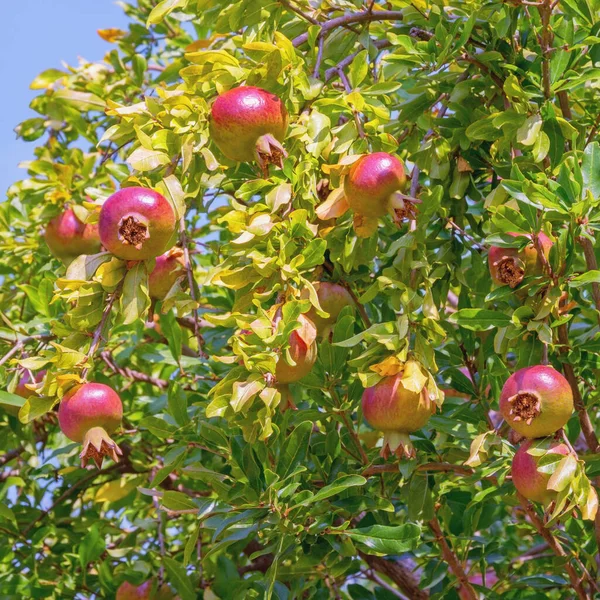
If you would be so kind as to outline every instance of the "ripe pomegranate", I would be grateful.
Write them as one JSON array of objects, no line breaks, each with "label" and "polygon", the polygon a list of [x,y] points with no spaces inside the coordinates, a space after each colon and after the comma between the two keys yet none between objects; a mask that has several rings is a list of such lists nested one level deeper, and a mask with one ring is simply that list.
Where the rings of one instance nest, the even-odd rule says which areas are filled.
[{"label": "ripe pomegranate", "polygon": [[150,580],[138,586],[127,582],[122,583],[118,589],[116,595],[116,600],[175,600],[179,597],[175,596],[170,587],[165,583],[153,592],[155,587],[153,580]]},{"label": "ripe pomegranate", "polygon": [[[536,248],[532,242],[521,250],[514,248],[491,247],[488,254],[488,265],[493,282],[498,285],[508,285],[513,288],[519,285],[526,276],[543,275],[543,265]],[[538,237],[544,256],[548,258],[553,243],[544,233],[539,233]],[[532,239],[531,235],[515,233],[507,233],[513,237],[526,237]]]},{"label": "ripe pomegranate", "polygon": [[104,203],[100,212],[99,225],[100,238],[105,248],[120,259],[139,261],[157,257],[172,245],[176,224],[175,214],[171,205],[162,195],[152,190],[140,187],[130,187],[121,189],[109,197]]},{"label": "ripe pomegranate", "polygon": [[67,208],[64,212],[54,218],[47,224],[44,237],[50,251],[54,256],[68,264],[77,257],[84,254],[94,254],[99,252],[101,248],[98,226],[97,224],[85,224],[79,220],[72,209]]},{"label": "ripe pomegranate", "polygon": [[408,434],[418,430],[427,424],[430,417],[435,411],[435,404],[430,400],[425,387],[420,393],[407,389],[402,382],[402,372],[396,375],[385,377],[374,386],[365,389],[362,398],[362,408],[364,417],[373,428],[383,432],[384,436],[381,456],[387,458],[391,452],[395,454],[400,458],[405,455],[410,458],[416,455]]},{"label": "ripe pomegranate", "polygon": [[528,499],[548,505],[556,497],[557,491],[547,489],[547,485],[551,475],[546,473],[538,472],[538,466],[541,456],[533,456],[527,452],[532,446],[537,449],[545,449],[547,454],[569,455],[570,451],[567,445],[558,441],[546,438],[538,440],[527,440],[520,446],[513,459],[511,468],[512,480],[517,490]]},{"label": "ripe pomegranate", "polygon": [[353,306],[353,299],[349,291],[340,284],[327,282],[317,282],[313,284],[317,294],[320,306],[325,312],[329,313],[329,317],[320,317],[314,307],[309,310],[307,317],[315,324],[318,334],[322,336],[335,324],[340,313],[345,306]]},{"label": "ripe pomegranate", "polygon": [[271,163],[282,167],[283,158],[287,155],[281,143],[285,138],[288,126],[288,115],[282,101],[275,95],[263,89],[250,86],[240,86],[221,94],[212,105],[210,119],[210,134],[212,139],[226,157],[239,162],[249,162],[256,160],[264,172]]},{"label": "ripe pomegranate", "polygon": [[317,357],[316,329],[313,323],[305,315],[300,315],[301,328],[295,330],[290,334],[289,341],[289,354],[295,364],[288,363],[286,356],[287,353],[282,351],[278,359],[276,367],[275,376],[277,383],[282,384],[292,383],[298,381],[310,373]]},{"label": "ripe pomegranate", "polygon": [[27,385],[40,383],[44,378],[46,373],[45,369],[36,373],[32,379],[30,370],[24,370],[15,389],[14,393],[19,396],[26,399],[32,396],[35,392],[27,387]]},{"label": "ripe pomegranate", "polygon": [[527,438],[536,438],[552,435],[567,423],[573,411],[573,397],[571,388],[565,378],[557,371],[550,366],[538,365],[521,369],[509,377],[502,389],[500,400],[500,412],[508,424],[518,433]]},{"label": "ripe pomegranate", "polygon": [[163,300],[175,283],[185,272],[184,251],[180,248],[173,248],[167,252],[157,257],[155,267],[149,277],[149,294],[152,299]]},{"label": "ripe pomegranate", "polygon": [[372,217],[377,218],[397,210],[397,217],[403,217],[411,211],[410,202],[398,192],[404,187],[406,178],[402,162],[396,157],[384,152],[377,152],[360,157],[352,166],[344,181],[344,192],[349,207],[362,217]]},{"label": "ripe pomegranate", "polygon": [[62,431],[72,441],[83,443],[83,450],[80,455],[83,468],[91,458],[100,469],[104,456],[109,456],[117,463],[122,452],[110,436],[120,425],[123,414],[123,409],[121,399],[113,389],[103,384],[95,383],[87,383],[73,388],[64,396],[59,406],[58,415],[59,424]]}]

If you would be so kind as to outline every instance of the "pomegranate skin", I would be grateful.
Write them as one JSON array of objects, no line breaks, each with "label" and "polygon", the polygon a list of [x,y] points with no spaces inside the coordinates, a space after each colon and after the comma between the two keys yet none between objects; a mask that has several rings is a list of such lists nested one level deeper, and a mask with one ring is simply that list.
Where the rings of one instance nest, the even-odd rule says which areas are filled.
[{"label": "pomegranate skin", "polygon": [[[533,242],[520,251],[516,248],[504,248],[496,246],[491,247],[488,254],[488,264],[492,280],[497,285],[508,285],[513,288],[520,284],[524,277],[529,276],[543,275],[543,266]],[[544,254],[547,260],[553,243],[544,233],[539,233],[538,238]],[[515,233],[507,233],[513,237],[526,237],[531,239],[531,235]]]},{"label": "pomegranate skin", "polygon": [[422,402],[422,394],[405,389],[401,383],[402,374],[386,377],[373,386],[364,390],[362,398],[362,408],[364,417],[373,428],[384,432],[389,431],[404,433],[410,433],[418,430],[426,425],[432,413],[429,402]]},{"label": "pomegranate skin", "polygon": [[571,388],[567,380],[557,371],[550,366],[538,365],[521,369],[509,377],[503,386],[500,398],[500,411],[503,417],[513,430],[527,438],[535,438],[548,436],[553,434],[565,425],[573,412],[573,397]]},{"label": "pomegranate skin", "polygon": [[211,108],[210,125],[210,136],[221,151],[227,158],[240,162],[250,162],[256,159],[256,148],[258,140],[263,136],[269,135],[279,142],[284,142],[288,126],[288,114],[281,100],[275,95],[261,88],[250,86],[241,86],[232,89],[218,96]]},{"label": "pomegranate skin", "polygon": [[406,179],[404,167],[401,161],[396,157],[384,152],[376,152],[362,157],[354,163],[344,181],[344,191],[348,204],[355,212],[364,217],[382,217],[392,210],[392,194],[402,189]]},{"label": "pomegranate skin", "polygon": [[118,589],[116,595],[116,600],[175,600],[179,597],[175,596],[168,585],[164,584],[152,595],[153,581],[150,580],[138,586],[125,581]]},{"label": "pomegranate skin", "polygon": [[120,425],[123,414],[123,409],[121,399],[113,389],[103,384],[95,383],[87,383],[71,389],[63,398],[59,406],[58,415],[59,424],[62,431],[68,438],[75,442],[83,442],[86,434],[92,428],[101,427],[109,434],[114,432]]},{"label": "pomegranate skin", "polygon": [[308,345],[302,338],[297,331],[293,331],[290,336],[289,341],[289,352],[296,365],[291,365],[286,361],[284,352],[281,354],[276,365],[275,377],[278,383],[283,384],[292,383],[298,381],[310,373],[317,357],[317,346],[314,341]]},{"label": "pomegranate skin", "polygon": [[64,212],[54,218],[47,224],[44,237],[47,245],[52,255],[66,262],[70,262],[78,256],[98,253],[101,249],[98,224],[85,224],[79,220],[72,209],[67,208]]},{"label": "pomegranate skin", "polygon": [[555,440],[551,441],[545,440],[526,440],[520,447],[513,458],[511,470],[512,480],[517,490],[528,499],[534,501],[547,504],[556,497],[557,492],[547,489],[547,485],[551,475],[550,474],[540,473],[537,469],[540,457],[527,454],[532,445],[536,446],[547,447],[547,453],[552,454],[568,455],[570,451],[567,445]]},{"label": "pomegranate skin", "polygon": [[307,317],[312,320],[316,327],[319,334],[322,335],[335,324],[340,313],[345,306],[353,306],[353,298],[347,289],[339,284],[327,282],[317,282],[312,285],[314,285],[321,307],[325,312],[329,313],[329,317],[320,317],[314,307],[307,313]]},{"label": "pomegranate skin", "polygon": [[156,258],[156,265],[149,277],[149,294],[151,298],[158,300],[163,300],[166,296],[177,280],[180,277],[185,273],[184,253],[182,249],[178,248],[173,248],[168,252]]},{"label": "pomegranate skin", "polygon": [[145,260],[156,257],[165,252],[173,240],[176,224],[175,214],[169,202],[160,194],[150,189],[139,187],[130,187],[121,189],[109,197],[101,208],[99,222],[99,230],[102,243],[107,250],[120,259],[135,261]]}]

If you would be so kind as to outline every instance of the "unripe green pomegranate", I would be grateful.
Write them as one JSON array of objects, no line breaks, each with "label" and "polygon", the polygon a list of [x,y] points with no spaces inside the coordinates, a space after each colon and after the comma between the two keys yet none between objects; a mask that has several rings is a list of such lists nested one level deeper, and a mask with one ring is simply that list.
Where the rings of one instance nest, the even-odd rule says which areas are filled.
[{"label": "unripe green pomegranate", "polygon": [[557,371],[551,367],[543,365],[539,365],[521,369],[509,377],[503,387],[500,398],[500,412],[508,424],[518,433],[527,438],[536,438],[552,435],[565,425],[573,412],[573,396],[571,388],[567,380]]},{"label": "unripe green pomegranate", "polygon": [[154,258],[165,252],[174,241],[176,222],[175,214],[171,205],[162,195],[150,189],[139,187],[130,187],[121,189],[109,197],[101,207],[99,222],[99,232],[102,243],[107,250],[120,259],[134,261],[139,261]]},{"label": "unripe green pomegranate", "polygon": [[149,294],[151,298],[158,300],[163,300],[175,283],[185,272],[184,251],[180,248],[173,248],[166,253],[156,258],[156,262],[155,267],[149,277]]},{"label": "unripe green pomegranate", "polygon": [[[488,265],[493,282],[498,285],[508,285],[513,288],[519,285],[526,276],[543,275],[543,264],[532,241],[531,243],[521,250],[514,248],[506,248],[495,246],[491,247],[488,254]],[[547,260],[553,243],[544,233],[539,233],[538,238],[544,255]],[[532,239],[531,235],[515,233],[507,233],[513,237],[526,237]]]},{"label": "unripe green pomegranate", "polygon": [[248,86],[241,86],[220,94],[212,105],[209,126],[211,138],[227,158],[240,162],[250,162],[255,160],[265,170],[269,164],[275,164],[281,167],[283,159],[287,155],[281,143],[285,138],[288,126],[288,115],[283,103],[276,95],[258,87]]},{"label": "unripe green pomegranate", "polygon": [[396,157],[384,152],[375,152],[361,157],[354,163],[344,181],[344,192],[348,204],[355,212],[364,217],[380,217],[392,212],[396,209],[402,211],[406,209],[405,200],[399,192],[404,186],[406,178],[402,162]]},{"label": "unripe green pomegranate", "polygon": [[320,306],[330,316],[326,317],[320,317],[314,307],[309,310],[307,316],[316,326],[318,334],[322,336],[326,334],[329,330],[336,322],[339,315],[343,308],[354,305],[352,296],[348,290],[340,284],[328,282],[317,282],[313,284],[316,291]]},{"label": "unripe green pomegranate", "polygon": [[316,329],[313,323],[305,315],[300,315],[299,319],[302,324],[301,328],[293,331],[290,335],[289,340],[289,352],[294,364],[288,363],[285,351],[280,354],[276,365],[275,378],[278,384],[286,384],[298,381],[310,373],[317,357],[317,345],[315,341]]},{"label": "unripe green pomegranate", "polygon": [[113,389],[103,384],[95,383],[87,383],[75,387],[65,394],[59,406],[58,415],[59,426],[64,434],[73,441],[83,443],[83,450],[80,455],[83,468],[91,458],[100,469],[105,455],[109,456],[117,463],[122,453],[118,446],[110,437],[120,426],[123,414],[123,409],[121,399]]},{"label": "unripe green pomegranate", "polygon": [[174,594],[168,584],[163,584],[153,592],[156,587],[153,580],[150,580],[138,586],[127,582],[122,583],[118,589],[116,595],[116,600],[178,600],[179,597]]},{"label": "unripe green pomegranate", "polygon": [[547,438],[532,440],[525,440],[513,457],[511,472],[513,483],[518,491],[528,499],[547,505],[556,498],[557,491],[546,489],[551,475],[546,473],[538,472],[538,465],[542,456],[534,456],[529,453],[530,448],[546,450],[546,454],[552,454],[569,455],[570,451],[567,445],[558,441]]},{"label": "unripe green pomegranate", "polygon": [[47,245],[53,255],[68,264],[81,255],[89,255],[98,253],[101,248],[98,226],[97,224],[85,224],[79,220],[72,209],[67,208],[64,212],[54,218],[47,224],[44,236]]},{"label": "unripe green pomegranate", "polygon": [[372,427],[384,433],[383,445],[381,455],[386,459],[391,452],[400,457],[405,455],[410,458],[415,457],[415,451],[408,434],[424,427],[435,410],[435,404],[429,399],[426,388],[422,389],[420,393],[407,389],[404,385],[402,379],[402,372],[396,375],[385,377],[374,386],[365,389],[362,398],[362,408],[364,417]]}]

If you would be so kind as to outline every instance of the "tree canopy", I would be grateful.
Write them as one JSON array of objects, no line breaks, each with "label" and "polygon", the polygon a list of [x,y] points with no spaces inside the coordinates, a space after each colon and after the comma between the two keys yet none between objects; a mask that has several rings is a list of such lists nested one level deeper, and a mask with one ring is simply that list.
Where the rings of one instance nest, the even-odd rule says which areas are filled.
[{"label": "tree canopy", "polygon": [[[16,127],[17,136],[36,145],[34,154],[0,206],[0,589],[1,598],[129,598],[124,590],[145,584],[145,598],[216,599],[557,599],[598,597],[600,520],[596,520],[599,461],[600,276],[595,235],[600,225],[600,68],[600,2],[596,0],[487,1],[363,0],[139,0],[121,4],[129,19],[129,28],[97,31],[115,47],[100,61],[50,66],[32,82],[34,116]],[[73,405],[89,383],[108,385],[119,397],[124,411],[102,421],[102,442],[84,437]],[[109,232],[116,191],[132,194],[141,187],[166,201],[159,216],[124,216]],[[216,114],[215,100],[240,87],[261,89],[237,105],[239,124]],[[543,480],[539,501],[518,485],[515,452],[530,463],[523,485]],[[244,109],[273,102],[260,138]],[[169,244],[137,260],[136,250],[155,241],[166,214]],[[543,375],[524,384],[522,369],[539,366]],[[550,414],[549,430],[532,429]],[[100,232],[90,248],[82,238]]]}]

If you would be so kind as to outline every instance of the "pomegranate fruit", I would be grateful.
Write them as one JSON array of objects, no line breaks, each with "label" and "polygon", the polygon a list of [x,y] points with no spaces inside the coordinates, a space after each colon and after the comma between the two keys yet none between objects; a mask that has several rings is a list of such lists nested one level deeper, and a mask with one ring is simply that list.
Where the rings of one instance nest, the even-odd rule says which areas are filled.
[{"label": "pomegranate fruit", "polygon": [[322,336],[335,324],[340,313],[345,306],[353,306],[353,299],[349,291],[340,284],[327,282],[316,282],[313,285],[317,293],[320,305],[323,310],[330,315],[327,317],[320,317],[314,307],[309,310],[307,317],[315,324],[318,334]]},{"label": "pomegranate fruit", "polygon": [[286,109],[279,97],[261,88],[250,86],[241,86],[220,94],[212,105],[209,125],[211,138],[226,157],[239,162],[249,162],[256,160],[264,172],[270,163],[282,167],[283,158],[287,155],[281,143],[285,138],[288,126],[288,117]]},{"label": "pomegranate fruit", "polygon": [[[277,383],[282,384],[292,383],[298,381],[310,373],[317,357],[316,329],[313,323],[305,315],[300,315],[299,320],[301,324],[300,328],[292,332],[289,337],[289,348],[287,352],[282,351],[278,359],[276,367],[275,376]],[[294,364],[289,363],[286,356],[288,353]]]},{"label": "pomegranate fruit", "polygon": [[410,458],[415,457],[415,451],[408,434],[418,430],[427,424],[428,420],[435,411],[435,405],[427,394],[427,389],[423,388],[420,393],[407,389],[404,385],[402,379],[402,372],[396,375],[385,377],[374,386],[365,389],[362,398],[362,408],[364,417],[372,427],[384,433],[383,445],[381,455],[386,459],[392,452],[399,457],[406,456]]},{"label": "pomegranate fruit", "polygon": [[[521,283],[525,276],[543,275],[543,265],[533,241],[521,250],[514,248],[506,248],[495,246],[491,247],[488,254],[488,265],[493,282],[498,285],[509,285],[512,289]],[[553,243],[544,233],[538,233],[538,239],[544,255],[547,260]],[[514,233],[507,233],[513,237],[528,237],[531,241],[532,235]]]},{"label": "pomegranate fruit", "polygon": [[109,197],[101,207],[99,222],[99,232],[102,243],[106,249],[117,257],[124,260],[138,261],[154,258],[165,252],[172,243],[176,225],[175,213],[170,203],[160,194],[152,190],[140,187],[130,187],[121,189]]},{"label": "pomegranate fruit", "polygon": [[67,208],[64,212],[54,218],[47,224],[44,237],[50,252],[56,257],[67,263],[82,255],[99,253],[101,246],[98,224],[86,224],[79,220],[72,209]]},{"label": "pomegranate fruit", "polygon": [[104,456],[109,456],[117,463],[122,453],[120,449],[110,436],[120,425],[123,414],[123,409],[121,399],[113,389],[103,384],[95,383],[87,383],[75,387],[65,394],[59,406],[58,419],[61,430],[71,441],[83,443],[83,450],[80,455],[83,468],[91,458],[100,469]]},{"label": "pomegranate fruit", "polygon": [[363,217],[380,217],[398,210],[398,216],[405,216],[411,210],[410,203],[399,191],[403,188],[406,178],[403,164],[399,159],[385,152],[377,152],[360,157],[353,165],[344,180],[344,193],[349,206],[354,212]]},{"label": "pomegranate fruit", "polygon": [[168,585],[164,584],[157,588],[152,579],[140,585],[136,586],[128,582],[123,582],[118,589],[116,595],[116,600],[176,600],[176,597]]},{"label": "pomegranate fruit", "polygon": [[32,396],[35,392],[27,387],[27,385],[40,383],[44,379],[46,372],[45,370],[40,371],[35,374],[32,379],[30,370],[24,370],[15,389],[14,393],[19,396],[26,399]]},{"label": "pomegranate fruit", "polygon": [[155,267],[149,277],[149,294],[151,298],[158,300],[164,299],[177,280],[185,273],[184,251],[180,248],[173,248],[166,253],[157,257]]},{"label": "pomegranate fruit", "polygon": [[566,424],[573,411],[573,396],[571,388],[567,380],[557,371],[550,366],[538,365],[521,369],[509,377],[503,386],[500,398],[500,411],[503,417],[513,430],[527,438],[536,438],[552,435]]},{"label": "pomegranate fruit", "polygon": [[553,454],[568,455],[570,451],[567,445],[558,441],[546,438],[538,440],[527,440],[520,446],[513,459],[511,469],[512,481],[518,491],[529,500],[538,502],[548,505],[557,495],[556,491],[547,489],[547,485],[552,475],[538,471],[538,464],[542,456],[533,456],[528,452],[531,447],[538,449],[546,450],[546,454]]}]

